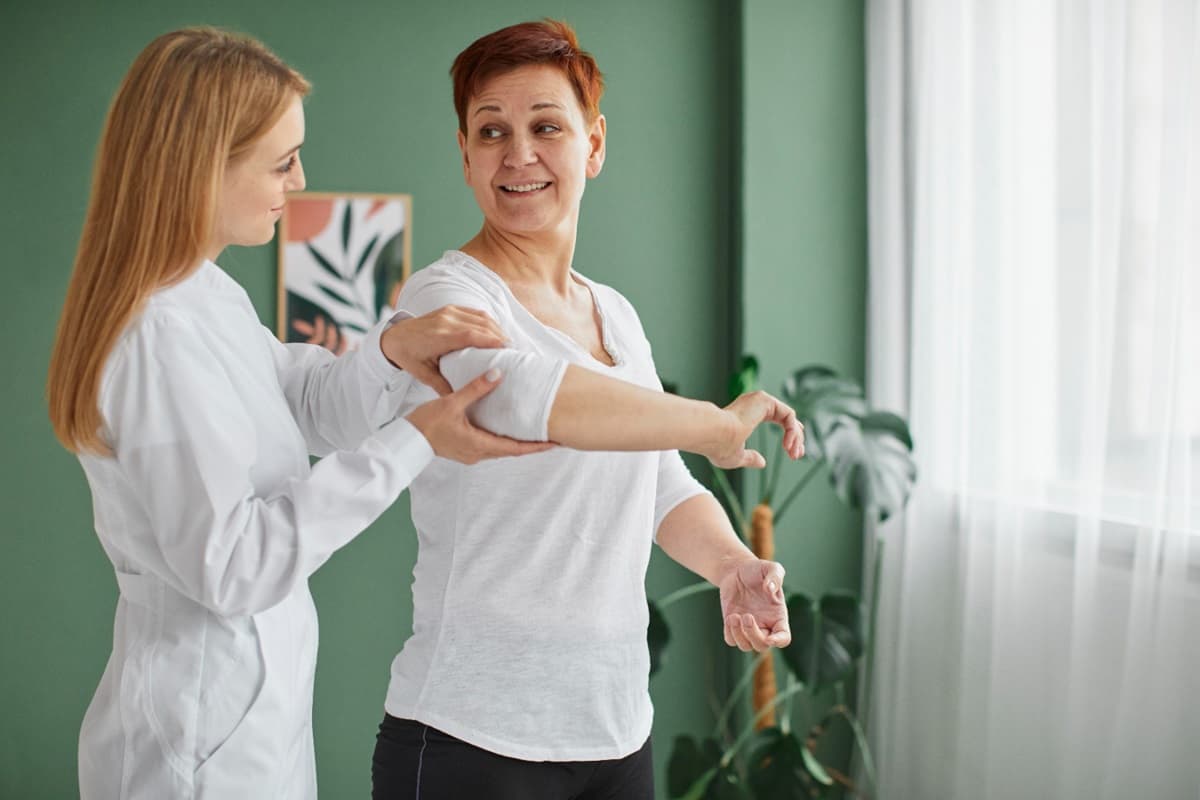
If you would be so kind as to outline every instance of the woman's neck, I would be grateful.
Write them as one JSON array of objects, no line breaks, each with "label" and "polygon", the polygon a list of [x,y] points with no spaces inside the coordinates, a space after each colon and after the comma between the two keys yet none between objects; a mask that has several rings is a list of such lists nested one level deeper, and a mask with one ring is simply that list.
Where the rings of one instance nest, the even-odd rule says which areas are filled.
[{"label": "woman's neck", "polygon": [[520,236],[499,231],[485,222],[479,233],[462,247],[462,251],[489,267],[511,286],[535,286],[542,289],[549,289],[565,297],[569,296],[572,286],[571,271],[575,241],[574,231],[568,236]]}]

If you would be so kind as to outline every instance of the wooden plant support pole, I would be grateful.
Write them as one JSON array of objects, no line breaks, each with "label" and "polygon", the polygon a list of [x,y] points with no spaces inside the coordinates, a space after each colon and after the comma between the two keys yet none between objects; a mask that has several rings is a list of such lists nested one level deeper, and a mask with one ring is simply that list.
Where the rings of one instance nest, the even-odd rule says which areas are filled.
[{"label": "wooden plant support pole", "polygon": [[[766,503],[755,506],[751,518],[750,545],[756,556],[766,560],[774,560],[773,511]],[[777,685],[774,667],[774,658],[773,654],[761,662],[755,672],[753,683],[752,702],[755,715],[771,704],[777,694]],[[768,712],[759,717],[755,727],[760,730],[777,725],[775,709],[771,708]]]}]

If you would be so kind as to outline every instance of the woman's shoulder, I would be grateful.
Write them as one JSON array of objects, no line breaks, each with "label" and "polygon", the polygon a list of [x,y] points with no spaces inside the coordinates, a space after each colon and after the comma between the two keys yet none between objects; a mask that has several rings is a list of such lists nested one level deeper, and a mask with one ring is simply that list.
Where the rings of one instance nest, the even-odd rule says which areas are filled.
[{"label": "woman's shoulder", "polygon": [[410,311],[405,304],[423,298],[437,298],[441,305],[485,302],[490,305],[503,304],[506,290],[502,280],[484,266],[461,251],[448,250],[438,259],[414,273],[406,280],[399,299],[399,306]]},{"label": "woman's shoulder", "polygon": [[160,299],[156,293],[133,315],[116,341],[103,367],[99,395],[101,409],[106,407],[116,384],[147,383],[164,379],[162,372],[178,362],[169,352],[180,343],[196,337],[195,326],[184,307]]},{"label": "woman's shoulder", "polygon": [[258,334],[261,326],[240,285],[213,265],[211,270],[202,270],[177,283],[156,290],[131,317],[115,344],[107,362],[102,389],[117,373],[156,374],[205,358],[213,349],[212,337],[220,328],[233,335]]}]

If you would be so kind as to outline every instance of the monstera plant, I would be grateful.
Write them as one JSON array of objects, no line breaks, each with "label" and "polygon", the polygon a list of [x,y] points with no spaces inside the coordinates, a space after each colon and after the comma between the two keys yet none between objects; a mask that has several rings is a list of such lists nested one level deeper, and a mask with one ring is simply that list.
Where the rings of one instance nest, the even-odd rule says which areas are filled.
[{"label": "monstera plant", "polygon": [[[869,672],[870,634],[875,616],[852,591],[834,591],[816,597],[802,591],[787,596],[792,642],[778,657],[786,668],[786,686],[781,692],[775,670],[776,657],[771,651],[757,657],[746,668],[719,713],[713,734],[698,740],[684,735],[675,741],[668,768],[669,797],[685,800],[765,800],[827,797],[837,790],[864,797],[874,792],[874,768],[862,721],[848,700],[846,683],[862,669]],[[777,492],[784,463],[778,446],[758,484],[757,501],[748,516],[724,472],[714,471],[715,484],[737,529],[760,558],[774,559],[774,530],[798,496],[822,473],[838,499],[880,523],[904,508],[917,477],[907,422],[895,414],[869,408],[860,385],[823,366],[808,366],[795,371],[785,382],[781,393],[805,426],[806,471],[782,499]],[[853,736],[871,792],[818,758],[818,744],[834,724],[846,724]],[[650,603],[651,674],[662,668],[671,631],[662,610],[685,597],[716,589],[702,581]],[[758,361],[747,355],[730,383],[733,395],[758,388]],[[753,715],[736,735],[729,730],[730,718],[747,691],[751,691]],[[802,722],[803,734],[793,730],[794,698],[799,697],[810,716]],[[872,580],[877,590],[883,543],[876,550]],[[826,699],[826,709],[813,712],[818,695]]]}]

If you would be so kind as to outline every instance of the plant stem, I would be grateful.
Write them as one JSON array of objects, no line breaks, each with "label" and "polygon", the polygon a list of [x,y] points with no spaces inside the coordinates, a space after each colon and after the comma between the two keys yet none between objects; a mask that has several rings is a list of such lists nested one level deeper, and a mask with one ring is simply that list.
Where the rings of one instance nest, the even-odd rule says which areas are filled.
[{"label": "plant stem", "polygon": [[830,716],[840,716],[847,722],[855,738],[863,763],[863,768],[871,785],[872,795],[877,794],[877,789],[874,764],[869,745],[864,729],[854,714],[845,703],[844,685],[840,682],[836,686],[836,706],[829,711]]},{"label": "plant stem", "polygon": [[876,781],[875,767],[865,732],[857,720],[850,714],[846,718],[853,731],[858,744],[864,768],[871,786],[873,796],[878,796],[878,789]]},{"label": "plant stem", "polygon": [[755,658],[745,671],[731,692],[722,709],[717,721],[716,730],[718,734],[727,725],[728,719],[737,701],[745,692],[750,685],[757,668],[765,659],[771,655],[771,651],[767,651]]},{"label": "plant stem", "polygon": [[876,537],[875,542],[876,550],[873,568],[871,602],[869,614],[869,625],[863,662],[863,681],[864,685],[860,691],[863,697],[861,718],[864,729],[868,724],[871,697],[873,689],[873,659],[876,649],[877,619],[883,557],[884,541]]},{"label": "plant stem", "polygon": [[715,480],[730,507],[731,512],[734,518],[739,536],[745,537],[747,529],[747,523],[741,503],[729,482],[723,470],[714,467],[713,471]]},{"label": "plant stem", "polygon": [[676,602],[692,595],[711,590],[716,590],[718,587],[706,581],[699,581],[671,592],[658,602],[659,609],[662,610]]},{"label": "plant stem", "polygon": [[775,513],[775,521],[777,525],[785,511],[799,493],[818,472],[824,462],[818,461],[808,470],[784,500],[780,504]]},{"label": "plant stem", "polygon": [[[751,505],[759,505],[767,494],[767,469],[756,469],[756,477],[758,484],[758,495],[753,500]],[[758,426],[758,428],[755,432],[755,449],[762,454],[762,458],[767,458],[767,433],[762,426]],[[766,467],[770,467],[769,460]]]},{"label": "plant stem", "polygon": [[[791,696],[788,696],[785,708],[781,715],[780,728],[784,734],[790,733],[791,729],[792,700]],[[785,693],[797,684],[797,680],[793,674],[789,671],[787,679],[787,686]]]},{"label": "plant stem", "polygon": [[783,456],[782,437],[778,447],[774,448],[770,460],[770,467],[768,471],[768,476],[767,487],[762,498],[762,502],[770,504],[771,500],[775,495],[780,475],[782,471]]},{"label": "plant stem", "polygon": [[737,751],[755,731],[755,725],[760,718],[764,716],[786,699],[791,696],[807,688],[801,683],[796,684],[778,695],[773,701],[758,712],[755,716],[745,727],[734,743],[723,754],[720,762],[722,767],[727,766]]}]

